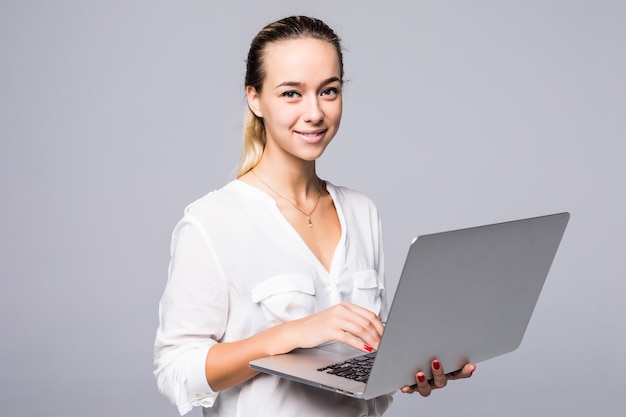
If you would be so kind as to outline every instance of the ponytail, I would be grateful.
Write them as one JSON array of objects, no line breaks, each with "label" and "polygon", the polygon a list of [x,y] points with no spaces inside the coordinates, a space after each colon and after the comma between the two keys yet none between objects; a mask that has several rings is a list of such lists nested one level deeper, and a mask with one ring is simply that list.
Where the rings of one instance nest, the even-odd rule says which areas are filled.
[{"label": "ponytail", "polygon": [[262,119],[257,116],[247,107],[245,111],[243,130],[243,148],[241,157],[239,163],[237,177],[240,177],[255,167],[261,158],[266,144],[266,138],[265,127]]}]

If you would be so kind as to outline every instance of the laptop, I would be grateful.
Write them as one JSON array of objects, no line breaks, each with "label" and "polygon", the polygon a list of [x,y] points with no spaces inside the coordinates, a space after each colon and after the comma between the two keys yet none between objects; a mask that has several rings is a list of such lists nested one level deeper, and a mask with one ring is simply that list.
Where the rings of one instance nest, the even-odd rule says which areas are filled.
[{"label": "laptop", "polygon": [[[297,349],[289,353],[251,361],[250,367],[256,370],[353,397],[367,399],[393,392],[406,385],[415,385],[415,373],[420,369],[430,378],[431,361],[437,357],[446,372],[458,370],[467,362],[478,363],[514,351],[520,345],[569,219],[569,212],[420,236],[411,243],[388,317],[378,351],[368,354],[337,342],[310,349]],[[366,370],[353,370],[352,365],[358,365]]]}]

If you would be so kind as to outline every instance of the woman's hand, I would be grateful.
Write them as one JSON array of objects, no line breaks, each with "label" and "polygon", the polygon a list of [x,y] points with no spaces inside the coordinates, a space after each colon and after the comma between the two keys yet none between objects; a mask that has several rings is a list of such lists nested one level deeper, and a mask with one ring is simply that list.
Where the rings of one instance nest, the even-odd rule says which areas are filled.
[{"label": "woman's hand", "polygon": [[205,372],[208,383],[214,391],[220,391],[231,387],[247,380],[259,373],[249,368],[249,361],[276,354],[286,353],[296,348],[314,347],[330,341],[338,341],[367,352],[377,348],[383,331],[383,326],[376,314],[355,304],[345,302],[315,314],[275,326],[240,341],[216,344],[208,352],[205,365]]},{"label": "woman's hand", "polygon": [[445,387],[448,381],[457,379],[468,378],[472,375],[476,368],[476,365],[469,363],[465,364],[462,369],[445,375],[442,365],[437,360],[433,360],[431,365],[433,378],[427,381],[424,373],[420,371],[416,373],[416,384],[411,386],[405,386],[400,390],[404,393],[412,393],[416,392],[425,397],[429,396],[433,389],[437,389]]},{"label": "woman's hand", "polygon": [[369,352],[378,347],[384,328],[378,316],[374,313],[360,306],[347,302],[343,302],[318,313],[284,324],[288,326],[288,336],[293,347],[305,348],[314,347],[332,341],[336,341],[346,344],[363,351]]}]

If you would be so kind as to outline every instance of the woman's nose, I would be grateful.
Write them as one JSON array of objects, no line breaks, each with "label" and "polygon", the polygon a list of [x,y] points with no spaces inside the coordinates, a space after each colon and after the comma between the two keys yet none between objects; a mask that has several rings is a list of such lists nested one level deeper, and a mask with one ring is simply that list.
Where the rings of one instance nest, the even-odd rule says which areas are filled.
[{"label": "woman's nose", "polygon": [[305,121],[313,123],[318,123],[322,121],[324,117],[324,115],[318,99],[317,97],[311,97],[306,101],[306,105],[304,117]]}]

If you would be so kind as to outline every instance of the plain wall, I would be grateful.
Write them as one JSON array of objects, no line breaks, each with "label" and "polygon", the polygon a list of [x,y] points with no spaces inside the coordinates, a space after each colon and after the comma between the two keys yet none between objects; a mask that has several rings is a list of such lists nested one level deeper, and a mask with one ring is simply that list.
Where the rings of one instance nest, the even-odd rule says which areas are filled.
[{"label": "plain wall", "polygon": [[185,205],[232,178],[238,157],[244,101],[243,88],[244,61],[251,38],[264,24],[289,14],[311,14],[326,20],[344,38],[346,77],[343,126],[317,167],[322,178],[363,191],[375,200],[383,216],[388,284],[393,293],[409,242],[415,235],[570,210],[571,221],[523,342],[517,351],[480,365],[472,380],[454,383],[428,398],[398,394],[389,415],[486,416],[625,416],[624,388],[626,335],[625,276],[626,2],[620,1],[348,1],[322,0],[305,5],[274,0],[261,2],[161,1],[16,1],[0,0],[0,295],[0,416],[176,416],[176,409],[158,394],[152,371],[152,345],[157,324],[157,303],[167,278],[170,234]]}]

